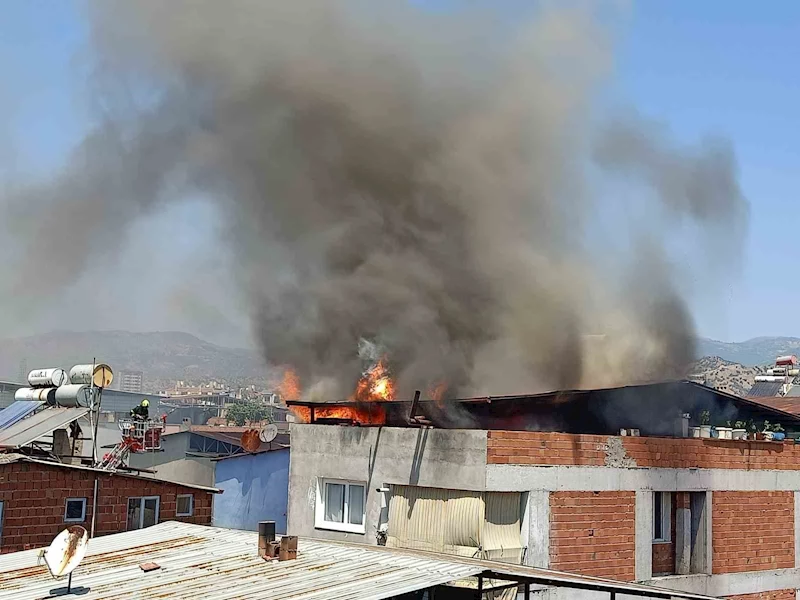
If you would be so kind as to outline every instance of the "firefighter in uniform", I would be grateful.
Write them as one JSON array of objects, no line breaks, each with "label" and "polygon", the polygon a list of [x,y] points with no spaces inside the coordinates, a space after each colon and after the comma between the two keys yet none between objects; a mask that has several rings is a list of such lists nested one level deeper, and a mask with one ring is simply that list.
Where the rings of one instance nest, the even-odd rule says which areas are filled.
[{"label": "firefighter in uniform", "polygon": [[149,417],[149,402],[147,399],[143,399],[140,404],[131,410],[131,415],[134,419],[143,421],[147,421]]}]

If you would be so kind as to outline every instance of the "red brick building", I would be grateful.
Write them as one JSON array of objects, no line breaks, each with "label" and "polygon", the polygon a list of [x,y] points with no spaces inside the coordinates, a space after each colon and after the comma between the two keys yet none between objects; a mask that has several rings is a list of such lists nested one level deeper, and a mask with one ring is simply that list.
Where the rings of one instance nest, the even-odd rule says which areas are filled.
[{"label": "red brick building", "polygon": [[[800,431],[798,417],[698,386],[673,384],[535,396],[464,400],[452,407],[419,405],[418,411],[434,428],[420,428],[408,421],[409,403],[382,403],[383,426],[346,427],[341,417],[348,403],[335,403],[338,420],[292,425],[288,530],[294,534],[475,555],[623,581],[637,581],[671,589],[722,597],[771,600],[795,599],[800,583],[800,443],[683,437],[687,420],[709,410],[711,422],[723,427],[728,420],[780,421],[788,431]],[[317,416],[332,408],[331,402],[314,406]],[[621,429],[640,428],[640,435],[619,435]],[[523,427],[562,429],[558,431],[524,431]],[[548,598],[559,597],[553,589]]]},{"label": "red brick building", "polygon": [[20,454],[0,454],[0,554],[45,546],[62,530],[70,525],[81,525],[96,536],[142,528],[164,521],[174,520],[206,525],[211,524],[212,500],[217,489],[179,484],[137,476],[31,458]]}]

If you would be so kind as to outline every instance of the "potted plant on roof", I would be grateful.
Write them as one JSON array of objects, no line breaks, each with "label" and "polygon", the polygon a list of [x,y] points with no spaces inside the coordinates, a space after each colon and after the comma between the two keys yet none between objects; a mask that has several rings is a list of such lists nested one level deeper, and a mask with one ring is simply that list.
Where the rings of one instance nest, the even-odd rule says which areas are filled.
[{"label": "potted plant on roof", "polygon": [[737,421],[734,423],[734,427],[732,431],[732,439],[737,440],[742,440],[746,439],[747,434],[746,423],[745,421]]},{"label": "potted plant on roof", "polygon": [[700,413],[701,426],[700,424],[700,437],[705,438],[711,438],[710,412],[707,410],[705,410]]},{"label": "potted plant on roof", "polygon": [[769,421],[765,420],[761,426],[756,428],[755,439],[761,441],[767,439],[766,432],[769,431],[770,427]]},{"label": "potted plant on roof", "polygon": [[725,439],[729,440],[732,439],[732,425],[731,421],[728,421],[725,427],[717,426],[716,429],[718,435],[716,436],[720,439]]},{"label": "potted plant on roof", "polygon": [[785,434],[784,429],[780,423],[776,423],[772,425],[770,433],[770,439],[773,441],[783,441],[785,438]]}]

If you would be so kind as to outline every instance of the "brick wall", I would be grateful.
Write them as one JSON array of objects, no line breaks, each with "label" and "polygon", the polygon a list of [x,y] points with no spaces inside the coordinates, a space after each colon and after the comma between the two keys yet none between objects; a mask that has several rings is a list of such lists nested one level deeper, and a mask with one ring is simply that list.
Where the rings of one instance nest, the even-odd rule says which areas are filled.
[{"label": "brick wall", "polygon": [[714,492],[712,499],[712,546],[713,550],[712,570],[715,574],[787,568],[793,568],[795,560],[794,517],[794,491],[776,492]]},{"label": "brick wall", "polygon": [[635,492],[555,492],[550,495],[550,567],[554,569],[626,581],[634,581],[635,529]]},{"label": "brick wall", "polygon": [[591,466],[637,466],[644,467],[795,470],[800,469],[800,445],[788,443],[685,438],[624,437],[543,432],[508,431],[488,431],[487,463],[492,464],[570,465]]},{"label": "brick wall", "polygon": [[[69,525],[78,524],[89,530],[91,526],[94,482],[95,476],[99,476],[98,505],[95,533],[100,535],[125,531],[127,523],[127,503],[129,497],[160,496],[159,521],[177,520],[199,524],[210,524],[212,499],[213,494],[171,483],[94,472],[85,470],[23,462],[0,465],[0,499],[3,503],[3,518],[1,523],[0,554],[48,545],[54,536]],[[66,498],[86,498],[86,517],[83,523],[64,523]],[[192,494],[194,498],[194,514],[190,517],[176,517],[176,494]]]},{"label": "brick wall", "polygon": [[763,592],[751,594],[738,595],[728,596],[727,598],[734,600],[796,600],[796,594],[795,589],[784,589],[782,590],[776,590],[767,592]]}]

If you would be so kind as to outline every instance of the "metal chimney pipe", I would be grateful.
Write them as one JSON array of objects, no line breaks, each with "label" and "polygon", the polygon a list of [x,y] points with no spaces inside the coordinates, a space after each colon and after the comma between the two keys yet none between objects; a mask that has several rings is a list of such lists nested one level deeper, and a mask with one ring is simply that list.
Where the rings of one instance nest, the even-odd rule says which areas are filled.
[{"label": "metal chimney pipe", "polygon": [[413,421],[416,416],[417,407],[420,399],[421,394],[421,390],[416,390],[413,399],[410,409],[408,420],[409,423],[413,422]]},{"label": "metal chimney pipe", "polygon": [[258,524],[258,555],[263,558],[268,556],[271,543],[275,542],[276,534],[275,521],[260,521]]}]

